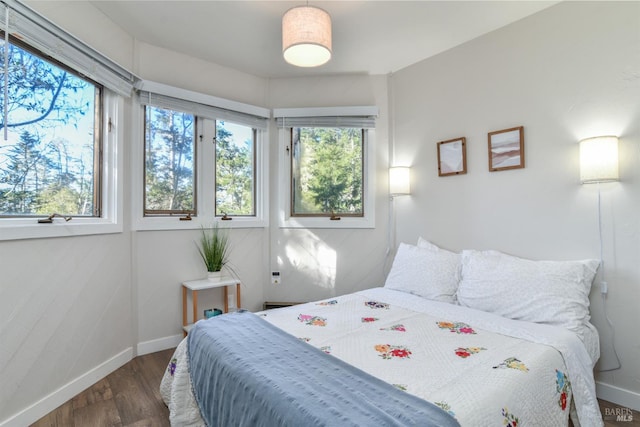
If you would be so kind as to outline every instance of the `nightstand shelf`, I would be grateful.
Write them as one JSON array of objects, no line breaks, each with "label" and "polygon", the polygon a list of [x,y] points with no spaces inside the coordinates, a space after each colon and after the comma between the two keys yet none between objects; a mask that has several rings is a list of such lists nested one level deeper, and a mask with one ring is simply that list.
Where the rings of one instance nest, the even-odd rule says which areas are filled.
[{"label": "nightstand shelf", "polygon": [[[241,308],[241,297],[240,292],[241,282],[237,279],[227,276],[223,276],[218,279],[202,279],[182,282],[182,298],[183,320],[183,334],[185,337],[191,328],[198,320],[198,292],[216,288],[223,288],[223,297],[224,313],[228,313],[229,309],[228,300],[228,286],[236,285],[236,308]],[[192,323],[188,323],[188,292],[191,291],[192,297]]]}]

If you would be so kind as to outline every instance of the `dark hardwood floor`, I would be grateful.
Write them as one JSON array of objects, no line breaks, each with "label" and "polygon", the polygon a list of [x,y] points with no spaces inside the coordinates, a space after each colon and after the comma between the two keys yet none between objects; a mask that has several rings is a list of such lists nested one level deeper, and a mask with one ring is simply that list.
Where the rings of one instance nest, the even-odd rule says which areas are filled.
[{"label": "dark hardwood floor", "polygon": [[[601,412],[603,416],[605,427],[640,427],[640,412],[616,405],[616,404],[598,399]],[[620,419],[620,422],[615,420]]]},{"label": "dark hardwood floor", "polygon": [[[169,411],[163,402],[159,393],[160,382],[174,349],[167,350],[137,357],[33,424],[32,427],[97,427],[116,426],[120,427],[169,426]],[[628,414],[627,409],[605,401],[599,400],[606,427],[640,427],[640,413],[636,411],[631,412],[632,421],[616,421],[616,416]]]},{"label": "dark hardwood floor", "polygon": [[169,412],[161,398],[159,391],[160,382],[174,349],[170,349],[135,358],[94,385],[76,396],[32,425],[36,427],[79,427],[126,426],[130,427],[157,426],[170,426],[169,419]]}]

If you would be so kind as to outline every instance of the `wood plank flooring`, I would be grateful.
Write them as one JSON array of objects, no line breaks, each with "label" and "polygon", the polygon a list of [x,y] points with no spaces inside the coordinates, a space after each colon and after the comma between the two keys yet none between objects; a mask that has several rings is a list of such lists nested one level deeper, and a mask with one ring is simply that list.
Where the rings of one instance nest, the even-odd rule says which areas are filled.
[{"label": "wood plank flooring", "polygon": [[[32,427],[157,427],[170,426],[168,409],[163,402],[159,393],[160,382],[174,349],[159,352],[137,357],[33,424]],[[605,423],[605,427],[640,427],[640,412],[632,411],[632,421],[616,421],[616,413],[626,413],[626,409],[609,402],[599,400],[601,410]]]},{"label": "wood plank flooring", "polygon": [[[601,412],[603,416],[605,427],[640,427],[640,412],[619,406],[613,403],[598,399]],[[616,421],[619,415],[621,416],[620,421]],[[623,421],[626,417],[626,421]]]},{"label": "wood plank flooring", "polygon": [[32,427],[97,427],[108,426],[119,427],[170,426],[168,409],[162,400],[159,391],[160,382],[174,349],[167,350],[137,357],[33,424]]}]

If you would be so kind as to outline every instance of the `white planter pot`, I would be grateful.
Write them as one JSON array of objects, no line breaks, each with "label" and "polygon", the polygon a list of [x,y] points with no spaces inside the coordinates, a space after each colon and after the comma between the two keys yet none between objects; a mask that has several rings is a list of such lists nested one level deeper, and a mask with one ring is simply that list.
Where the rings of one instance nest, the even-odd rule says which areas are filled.
[{"label": "white planter pot", "polygon": [[215,272],[208,272],[207,275],[208,280],[213,281],[219,280],[222,276],[222,272],[221,271],[217,271]]}]

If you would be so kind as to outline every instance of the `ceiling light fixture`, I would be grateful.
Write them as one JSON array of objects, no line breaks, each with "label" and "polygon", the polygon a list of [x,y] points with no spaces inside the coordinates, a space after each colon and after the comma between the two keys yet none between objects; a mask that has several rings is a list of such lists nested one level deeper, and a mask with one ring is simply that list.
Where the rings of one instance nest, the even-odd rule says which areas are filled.
[{"label": "ceiling light fixture", "polygon": [[291,7],[283,16],[282,23],[283,55],[286,62],[299,67],[316,67],[324,64],[331,59],[332,51],[331,17],[327,12],[320,8],[308,6]]}]

